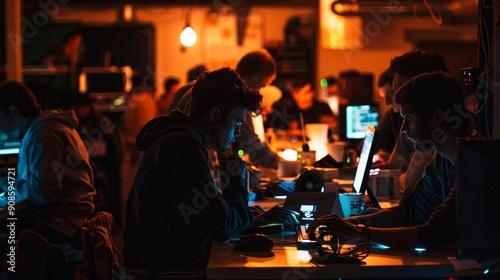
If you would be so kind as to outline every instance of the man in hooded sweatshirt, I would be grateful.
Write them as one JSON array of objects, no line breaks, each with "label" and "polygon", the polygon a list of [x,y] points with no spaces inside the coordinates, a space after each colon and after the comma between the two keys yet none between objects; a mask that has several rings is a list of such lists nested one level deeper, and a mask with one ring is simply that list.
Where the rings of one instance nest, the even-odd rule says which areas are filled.
[{"label": "man in hooded sweatshirt", "polygon": [[208,147],[212,148],[221,154],[227,150],[240,133],[240,128],[248,112],[259,113],[262,96],[249,88],[235,71],[226,67],[210,72],[203,73],[196,82],[192,90],[192,101],[189,116],[177,110],[172,111],[169,115],[157,117],[146,124],[137,137],[137,147],[144,152],[128,197],[124,235],[124,265],[127,275],[151,279],[205,279],[207,267],[212,241],[222,241],[249,228],[255,219],[248,206],[248,194],[244,181],[246,174],[246,163],[234,155],[219,157],[226,182],[220,194],[215,186],[209,166]]},{"label": "man in hooded sweatshirt", "polygon": [[92,184],[93,174],[89,161],[89,156],[86,148],[76,130],[78,123],[73,111],[42,111],[33,94],[26,86],[19,82],[10,81],[0,84],[0,141],[19,141],[20,145],[18,157],[18,165],[6,176],[1,179],[0,184],[5,195],[0,198],[0,208],[21,201],[27,201],[29,207],[20,213],[16,225],[16,233],[26,229],[37,232],[53,244],[67,244],[77,249],[81,249],[80,228],[94,209],[93,198],[95,190]]}]

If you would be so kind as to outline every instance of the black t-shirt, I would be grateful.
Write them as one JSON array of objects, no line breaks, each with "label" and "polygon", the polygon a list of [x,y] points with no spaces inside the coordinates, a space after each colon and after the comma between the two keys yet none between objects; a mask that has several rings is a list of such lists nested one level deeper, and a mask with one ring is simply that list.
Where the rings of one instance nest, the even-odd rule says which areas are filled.
[{"label": "black t-shirt", "polygon": [[320,123],[320,116],[333,116],[331,109],[328,104],[318,100],[315,100],[313,106],[308,110],[303,111],[298,108],[294,103],[287,106],[286,110],[288,121],[295,120],[299,120],[299,129],[300,127],[300,113],[302,112],[304,123]]},{"label": "black t-shirt", "polygon": [[378,125],[379,131],[378,149],[381,149],[386,152],[391,153],[395,145],[400,134],[402,124],[403,120],[400,114],[395,112],[391,109],[386,111],[386,112],[379,126]]}]

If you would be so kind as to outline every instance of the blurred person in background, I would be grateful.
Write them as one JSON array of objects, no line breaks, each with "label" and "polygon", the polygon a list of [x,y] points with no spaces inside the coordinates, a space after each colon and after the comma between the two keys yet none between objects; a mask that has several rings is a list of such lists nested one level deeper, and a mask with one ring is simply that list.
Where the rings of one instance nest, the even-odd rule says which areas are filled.
[{"label": "blurred person in background", "polygon": [[123,156],[122,146],[117,126],[106,116],[96,111],[88,94],[78,94],[74,96],[71,107],[75,114],[78,120],[78,126],[77,130],[89,152],[90,160],[94,173],[94,186],[98,192],[95,201],[96,208],[95,213],[102,210],[109,212],[114,216],[114,220],[118,226],[122,226],[121,205],[121,186],[122,182],[121,175],[121,167]]},{"label": "blurred person in background", "polygon": [[169,113],[168,109],[173,99],[175,94],[180,87],[180,81],[178,78],[169,76],[171,77],[166,77],[163,83],[163,92],[156,100],[158,107],[158,115],[164,115]]}]

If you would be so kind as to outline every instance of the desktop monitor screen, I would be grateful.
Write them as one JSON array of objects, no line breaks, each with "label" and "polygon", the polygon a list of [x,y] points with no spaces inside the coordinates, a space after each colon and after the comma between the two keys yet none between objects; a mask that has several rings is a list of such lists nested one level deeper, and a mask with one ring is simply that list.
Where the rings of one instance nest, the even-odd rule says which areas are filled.
[{"label": "desktop monitor screen", "polygon": [[[353,184],[353,192],[363,194],[366,189],[369,177],[369,172],[371,167],[372,159],[374,151],[374,143],[376,143],[378,136],[378,130],[373,126],[369,125],[365,127],[366,136],[364,140],[358,164],[356,171]],[[374,203],[374,201],[371,202]]]},{"label": "desktop monitor screen", "polygon": [[365,104],[363,105],[350,105],[346,106],[345,111],[345,133],[346,139],[363,139],[365,136],[366,128],[368,125],[373,126],[378,126],[379,113],[378,106],[374,104]]}]

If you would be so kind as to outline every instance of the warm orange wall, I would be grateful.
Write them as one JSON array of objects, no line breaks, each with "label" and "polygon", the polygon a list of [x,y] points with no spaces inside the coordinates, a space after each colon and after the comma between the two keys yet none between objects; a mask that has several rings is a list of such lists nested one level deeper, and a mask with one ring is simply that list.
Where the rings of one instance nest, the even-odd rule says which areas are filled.
[{"label": "warm orange wall", "polygon": [[[198,63],[205,63],[207,59],[204,48],[203,30],[205,26],[208,8],[200,7],[192,9],[191,24],[198,32],[198,41],[194,46],[181,51],[179,40],[179,35],[184,25],[185,7],[157,7],[147,6],[134,9],[136,21],[153,23],[156,30],[156,79],[159,84],[168,75],[178,76],[184,81],[188,69]],[[413,46],[404,40],[404,29],[408,27],[431,27],[436,24],[429,20],[423,22],[412,17],[394,16],[380,27],[380,32],[365,33],[369,41],[362,49],[341,51],[322,49],[318,43],[317,56],[317,80],[329,74],[337,75],[341,71],[351,69],[373,73],[375,78],[387,67],[391,58],[410,50]],[[263,42],[275,42],[284,40],[284,28],[288,18],[295,15],[308,15],[314,13],[313,9],[288,7],[255,7],[251,9],[251,14],[259,14],[262,19]],[[59,12],[53,19],[57,21],[80,21],[85,24],[98,23],[112,23],[116,21],[119,9],[93,10],[81,8],[61,7]],[[366,17],[364,23],[377,20],[373,18]],[[375,94],[374,101],[379,101]]]}]

